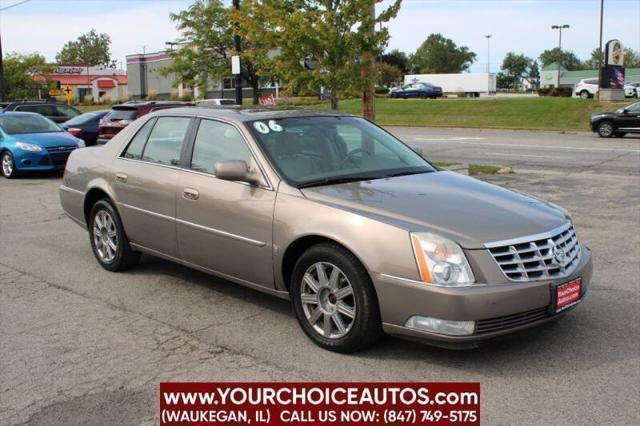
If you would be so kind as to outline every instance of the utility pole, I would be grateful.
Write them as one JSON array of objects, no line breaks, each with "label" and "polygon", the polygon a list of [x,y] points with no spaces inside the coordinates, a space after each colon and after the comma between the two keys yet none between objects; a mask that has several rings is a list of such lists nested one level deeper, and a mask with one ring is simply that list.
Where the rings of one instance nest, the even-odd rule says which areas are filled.
[{"label": "utility pole", "polygon": [[602,74],[603,58],[604,54],[602,46],[603,34],[603,24],[604,4],[604,0],[601,0],[600,9],[600,23],[599,42],[599,46],[598,69],[598,99],[600,96],[600,90],[602,86]]},{"label": "utility pole", "polygon": [[[234,76],[235,88],[235,99],[237,105],[243,105],[242,81],[242,77],[240,71]],[[235,29],[233,38],[234,46],[237,55],[239,55],[241,50],[241,42],[240,37],[238,33],[238,22],[233,23]],[[233,7],[237,12],[240,8],[240,0],[233,0]]]},{"label": "utility pole", "polygon": [[491,34],[489,34],[484,36],[487,40],[487,71],[488,77],[487,75],[488,83],[488,89],[487,94],[490,95],[491,93],[491,88],[490,69],[490,40],[492,36]]},{"label": "utility pole", "polygon": [[[371,121],[375,121],[375,93],[373,77],[375,74],[375,57],[371,51],[362,52],[362,58],[361,77],[363,81],[372,80],[367,82],[362,92],[362,113],[363,117]],[[375,0],[370,0],[369,15],[371,20],[369,29],[372,41],[373,40],[375,31]]]},{"label": "utility pole", "polygon": [[4,101],[5,100],[4,95],[5,92],[4,87],[4,72],[2,55],[2,51],[1,34],[0,37],[0,101]]},{"label": "utility pole", "polygon": [[564,25],[554,25],[550,28],[559,30],[559,54],[557,66],[557,75],[556,88],[560,88],[560,75],[561,69],[560,71],[562,56],[562,30],[570,28],[571,27],[567,24],[562,24]]}]

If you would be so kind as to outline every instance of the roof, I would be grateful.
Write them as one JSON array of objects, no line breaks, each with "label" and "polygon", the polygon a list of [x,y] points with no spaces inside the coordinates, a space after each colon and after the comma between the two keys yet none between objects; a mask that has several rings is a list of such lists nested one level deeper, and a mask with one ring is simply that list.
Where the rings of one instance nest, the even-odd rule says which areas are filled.
[{"label": "roof", "polygon": [[88,79],[92,82],[95,80],[104,80],[117,81],[118,85],[124,85],[128,84],[128,79],[127,75],[95,75],[67,74],[48,73],[42,75],[51,81],[59,81],[63,85],[69,84],[70,85],[86,85]]},{"label": "roof", "polygon": [[195,115],[213,118],[223,118],[234,121],[243,122],[258,120],[290,118],[302,117],[323,116],[329,117],[352,116],[351,114],[322,111],[318,111],[296,108],[291,108],[227,107],[206,108],[200,107],[183,107],[164,110],[154,111],[152,115],[175,115],[175,113],[194,116]]},{"label": "roof", "polygon": [[[556,62],[554,62],[552,63],[547,65],[543,67],[542,67],[541,71],[557,71],[559,66],[560,65]],[[562,71],[566,71],[566,68],[562,66],[560,66],[560,70]]]},{"label": "roof", "polygon": [[[598,78],[598,69],[592,70],[587,70],[565,71],[561,72],[561,78],[571,78],[575,79],[594,78]],[[625,77],[640,76],[640,68],[625,68]]]}]

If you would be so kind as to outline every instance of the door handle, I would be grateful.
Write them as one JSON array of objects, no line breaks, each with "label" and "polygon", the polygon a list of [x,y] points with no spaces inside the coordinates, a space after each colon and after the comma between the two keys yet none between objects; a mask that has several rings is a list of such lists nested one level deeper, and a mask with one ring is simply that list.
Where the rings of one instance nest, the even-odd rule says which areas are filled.
[{"label": "door handle", "polygon": [[122,173],[116,173],[115,177],[116,181],[123,183],[126,183],[128,178],[128,177],[126,174]]},{"label": "door handle", "polygon": [[197,200],[199,197],[199,193],[196,189],[190,188],[184,188],[183,193],[183,197],[190,200]]}]

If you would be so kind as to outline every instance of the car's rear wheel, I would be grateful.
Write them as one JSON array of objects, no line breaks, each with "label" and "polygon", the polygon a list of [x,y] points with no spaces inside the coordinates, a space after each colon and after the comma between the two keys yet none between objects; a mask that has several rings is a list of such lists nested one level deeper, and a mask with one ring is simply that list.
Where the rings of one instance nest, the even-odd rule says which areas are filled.
[{"label": "car's rear wheel", "polygon": [[580,96],[582,99],[586,99],[590,98],[590,93],[586,90],[584,90],[580,92]]},{"label": "car's rear wheel", "polygon": [[123,228],[122,223],[118,214],[111,202],[106,199],[101,199],[94,204],[91,210],[89,222],[89,227],[90,241],[93,252],[100,265],[107,270],[115,272],[125,270],[135,266],[138,262],[141,254],[132,250]]},{"label": "car's rear wheel", "polygon": [[613,136],[614,134],[614,128],[612,122],[608,121],[603,121],[598,125],[597,129],[599,136],[604,138],[608,138]]},{"label": "car's rear wheel", "polygon": [[355,352],[373,343],[382,333],[381,323],[376,295],[367,271],[354,255],[337,244],[321,244],[309,248],[298,260],[293,271],[290,290],[296,316],[304,332],[318,345],[328,350],[345,353]]},{"label": "car's rear wheel", "polygon": [[14,159],[12,155],[9,151],[6,151],[1,154],[0,159],[2,169],[2,173],[5,178],[10,179],[17,177],[17,171],[15,165]]},{"label": "car's rear wheel", "polygon": [[394,93],[391,93],[390,96],[391,98],[395,98],[398,96]]}]

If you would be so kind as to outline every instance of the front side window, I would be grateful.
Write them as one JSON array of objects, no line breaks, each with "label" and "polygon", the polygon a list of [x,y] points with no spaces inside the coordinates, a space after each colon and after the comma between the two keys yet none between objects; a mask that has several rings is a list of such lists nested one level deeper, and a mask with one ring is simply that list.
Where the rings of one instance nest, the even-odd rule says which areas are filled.
[{"label": "front side window", "polygon": [[191,163],[191,169],[202,172],[214,174],[215,163],[227,160],[241,160],[249,164],[251,160],[251,153],[239,131],[232,125],[212,120],[203,119],[199,125],[195,141]]},{"label": "front side window", "polygon": [[431,172],[435,170],[428,162],[393,136],[372,123],[358,117],[322,116],[258,120],[246,124],[263,150],[283,177],[294,186],[301,187],[351,181],[375,179],[401,175]]},{"label": "front side window", "polygon": [[142,155],[142,160],[161,164],[177,166],[178,165],[183,144],[191,118],[187,117],[160,117],[150,133]]},{"label": "front side window", "polygon": [[627,107],[626,109],[628,112],[639,113],[640,113],[640,102],[637,102]]}]

